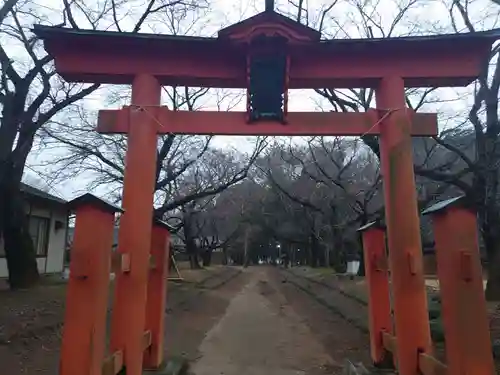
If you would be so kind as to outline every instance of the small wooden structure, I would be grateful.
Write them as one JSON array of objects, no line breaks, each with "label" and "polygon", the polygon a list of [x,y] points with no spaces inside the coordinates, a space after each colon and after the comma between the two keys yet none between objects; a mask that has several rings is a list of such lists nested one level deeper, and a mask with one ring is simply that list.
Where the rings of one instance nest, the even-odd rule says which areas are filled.
[{"label": "small wooden structure", "polygon": [[[465,197],[457,197],[436,204],[425,210],[423,214],[432,216],[437,256],[437,267],[442,305],[442,315],[446,345],[446,364],[437,360],[430,350],[417,352],[417,371],[424,375],[453,375],[464,374],[491,375],[495,373],[489,331],[486,303],[483,290],[482,273],[478,243],[476,213],[468,207]],[[359,229],[362,233],[366,272],[369,295],[370,343],[372,360],[375,365],[386,365],[390,354],[394,355],[394,365],[399,369],[401,361],[397,327],[394,334],[392,326],[388,264],[385,256],[385,230],[374,222]],[[408,261],[408,268],[411,273],[421,272],[416,265]],[[404,312],[394,310],[394,319]],[[392,286],[394,292],[394,279]]]},{"label": "small wooden structure", "polygon": [[105,355],[106,331],[106,316],[108,303],[109,280],[111,268],[111,250],[113,242],[113,231],[116,213],[122,210],[90,194],[86,194],[69,202],[70,209],[75,212],[75,228],[74,239],[71,251],[70,273],[67,292],[65,317],[61,348],[60,374],[89,375],[100,375]]},{"label": "small wooden structure", "polygon": [[359,228],[362,238],[365,266],[365,273],[368,290],[369,321],[370,337],[370,348],[372,361],[376,367],[386,367],[392,364],[392,353],[384,347],[383,334],[393,334],[393,323],[391,313],[388,261],[387,257],[386,246],[385,227],[378,222],[371,222]]},{"label": "small wooden structure", "polygon": [[[106,332],[106,318],[108,307],[108,295],[111,271],[128,274],[133,263],[127,254],[112,255],[113,233],[115,222],[115,214],[124,212],[121,208],[114,206],[91,194],[86,194],[67,203],[76,216],[74,241],[71,251],[71,261],[66,304],[65,321],[61,347],[60,374],[89,375],[115,375],[123,368],[124,362],[123,349],[113,349],[108,357],[105,352]],[[146,301],[142,308],[145,312],[144,325],[139,342],[145,368],[158,368],[163,361],[164,317],[166,306],[167,278],[168,270],[170,227],[162,221],[154,220],[150,246]],[[112,322],[120,321],[120,306],[113,305]],[[116,341],[120,339],[116,328],[112,326]]]},{"label": "small wooden structure", "polygon": [[[477,78],[497,36],[497,31],[435,36],[372,39],[344,39],[322,40],[319,32],[274,12],[271,0],[264,12],[221,30],[216,38],[145,34],[35,26],[34,31],[54,60],[57,72],[69,82],[120,84],[132,85],[132,103],[120,110],[100,110],[97,129],[101,133],[128,135],[123,197],[124,212],[120,224],[118,251],[122,260],[122,271],[117,273],[111,343],[113,352],[125,354],[122,361],[117,359],[115,369],[125,364],[128,375],[138,375],[142,373],[144,345],[151,341],[148,335],[144,341],[148,290],[149,251],[152,234],[153,196],[155,185],[158,134],[285,135],[357,136],[370,134],[380,136],[381,161],[384,184],[389,252],[394,303],[398,366],[401,375],[412,375],[417,373],[419,353],[430,353],[431,345],[422,260],[411,142],[411,136],[432,136],[437,134],[437,116],[431,113],[415,113],[406,107],[405,87],[466,86]],[[323,88],[375,88],[377,107],[364,113],[306,112],[290,112],[287,101],[288,89]],[[246,112],[172,111],[160,103],[162,85],[232,88],[247,89],[247,108]],[[74,341],[88,339],[75,336]],[[75,374],[61,371],[61,375]]]},{"label": "small wooden structure", "polygon": [[495,373],[490,337],[486,303],[483,288],[483,277],[478,240],[476,213],[468,204],[464,195],[435,204],[422,213],[432,216],[437,258],[437,267],[442,305],[442,313],[446,343],[446,354],[448,369],[448,374],[459,374],[490,375]]}]

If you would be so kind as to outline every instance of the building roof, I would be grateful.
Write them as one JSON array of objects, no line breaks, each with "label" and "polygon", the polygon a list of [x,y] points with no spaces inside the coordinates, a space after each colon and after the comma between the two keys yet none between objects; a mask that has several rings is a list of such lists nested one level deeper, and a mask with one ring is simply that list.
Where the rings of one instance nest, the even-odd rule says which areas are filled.
[{"label": "building roof", "polygon": [[422,211],[422,215],[435,214],[443,213],[448,209],[452,207],[460,207],[468,209],[473,211],[473,207],[470,202],[465,195],[461,195],[456,197],[445,200],[434,204]]},{"label": "building roof", "polygon": [[90,205],[98,208],[104,211],[112,214],[117,213],[123,213],[124,211],[122,208],[110,203],[105,200],[94,195],[89,193],[80,196],[68,202],[68,206],[71,210],[75,210],[83,205]]},{"label": "building roof", "polygon": [[218,38],[228,38],[245,39],[246,36],[251,35],[255,35],[255,33],[266,31],[266,27],[273,26],[273,33],[279,32],[289,40],[304,41],[319,41],[321,38],[321,32],[318,31],[280,14],[272,10],[267,10],[247,19],[222,29],[218,33]]},{"label": "building roof", "polygon": [[[101,39],[112,38],[117,41],[132,42],[141,42],[145,39],[152,42],[161,42],[166,43],[170,42],[183,43],[187,43],[220,44],[225,42],[225,38],[211,37],[142,33],[112,31],[77,29],[56,26],[49,26],[37,24],[33,26],[33,32],[40,38],[44,40],[60,40],[73,37],[81,39],[91,37],[97,37]],[[445,46],[445,43],[453,42],[470,43],[486,39],[492,42],[500,38],[500,29],[489,30],[470,33],[458,33],[434,35],[404,36],[381,38],[358,38],[326,39],[318,40],[316,44],[344,49],[348,47],[351,49],[377,47],[388,47],[397,48],[405,44],[407,48],[409,44],[426,42],[427,43],[432,42],[437,45]],[[227,31],[231,31],[233,27],[240,26],[236,24],[221,30],[222,35],[226,35]],[[286,18],[286,17],[279,15],[279,17]],[[249,19],[241,22],[242,23],[248,21]]]},{"label": "building roof", "polygon": [[382,220],[375,220],[377,221],[373,221],[366,224],[357,229],[357,232],[363,232],[368,230],[369,229],[374,228],[381,229],[385,230],[385,225]]},{"label": "building roof", "polygon": [[25,183],[21,182],[20,187],[21,192],[22,192],[27,195],[28,195],[48,201],[57,203],[61,204],[65,204],[68,202],[67,201],[63,199],[39,189]]},{"label": "building roof", "polygon": [[[500,29],[470,33],[379,38],[321,40],[320,32],[270,10],[271,2],[266,11],[220,30],[218,37],[204,37],[77,29],[54,26],[35,25],[32,30],[44,43],[44,48],[54,59],[57,72],[68,82],[77,82],[111,84],[131,84],[138,72],[150,71],[162,85],[231,88],[245,88],[247,84],[246,68],[248,55],[256,46],[249,43],[257,36],[264,35],[288,40],[283,45],[290,59],[289,89],[321,88],[325,86],[339,88],[362,87],[376,87],[381,77],[388,74],[397,74],[405,80],[406,87],[440,87],[467,86],[478,77],[484,60],[490,53],[492,44],[500,37]],[[130,53],[136,50],[141,54]],[[388,58],[392,63],[386,64]]]},{"label": "building roof", "polygon": [[175,231],[173,227],[169,224],[168,223],[157,218],[153,217],[153,224],[168,230],[171,234]]}]

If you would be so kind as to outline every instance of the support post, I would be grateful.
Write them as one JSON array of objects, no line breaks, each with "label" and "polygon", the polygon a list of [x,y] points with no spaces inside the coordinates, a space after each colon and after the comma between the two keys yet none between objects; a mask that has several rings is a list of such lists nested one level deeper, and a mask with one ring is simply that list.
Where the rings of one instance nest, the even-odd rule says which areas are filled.
[{"label": "support post", "polygon": [[74,237],[71,250],[70,272],[67,290],[65,314],[59,370],[60,375],[100,375],[105,353],[106,331],[105,323],[108,300],[111,249],[113,244],[114,214],[122,210],[108,204],[89,193],[69,202],[69,208],[76,213],[76,219]]},{"label": "support post", "polygon": [[376,91],[376,102],[380,118],[380,148],[385,204],[385,212],[392,286],[396,336],[397,340],[397,359],[399,374],[404,375],[417,375],[418,352],[430,353],[432,347],[427,306],[427,301],[423,268],[419,218],[416,193],[413,161],[410,120],[406,110],[404,82],[401,77],[389,76],[381,79]]},{"label": "support post", "polygon": [[365,269],[365,273],[368,289],[369,322],[370,334],[370,351],[373,364],[377,367],[392,367],[392,355],[384,348],[383,339],[383,331],[392,335],[392,322],[390,300],[389,280],[385,241],[385,232],[383,227],[377,222],[372,222],[358,229],[361,233],[363,248]]},{"label": "support post", "polygon": [[484,294],[482,273],[478,243],[477,224],[476,213],[465,206],[464,197],[458,197],[437,204],[427,209],[423,214],[432,214],[437,258],[437,266],[442,304],[442,314],[446,343],[446,355],[449,374],[465,374],[490,375],[495,373],[490,337],[486,303]]},{"label": "support post", "polygon": [[143,353],[142,342],[145,324],[147,293],[147,286],[153,212],[153,196],[155,188],[157,153],[157,134],[158,126],[152,114],[160,103],[161,87],[154,76],[142,74],[135,77],[132,88],[132,103],[133,107],[128,132],[128,149],[126,155],[126,165],[124,177],[123,202],[125,213],[120,221],[118,251],[127,264],[123,265],[122,272],[117,272],[111,334],[111,351],[124,350],[124,364],[128,375],[142,375]]},{"label": "support post", "polygon": [[170,248],[170,233],[168,224],[155,220],[152,231],[151,246],[151,268],[149,272],[146,312],[146,321],[145,330],[151,332],[151,344],[144,354],[144,367],[147,369],[155,369],[159,368],[163,361],[164,331],[164,322],[166,306],[167,289],[168,267]]}]

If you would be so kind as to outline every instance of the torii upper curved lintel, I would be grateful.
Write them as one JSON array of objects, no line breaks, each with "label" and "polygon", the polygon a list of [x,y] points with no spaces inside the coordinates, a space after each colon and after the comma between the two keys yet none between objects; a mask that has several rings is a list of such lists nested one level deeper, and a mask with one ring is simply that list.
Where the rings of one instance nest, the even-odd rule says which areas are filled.
[{"label": "torii upper curved lintel", "polygon": [[289,89],[375,87],[382,77],[393,75],[403,78],[406,87],[435,87],[466,86],[476,79],[480,73],[485,59],[489,56],[492,44],[500,37],[500,30],[431,36],[417,36],[386,38],[321,40],[319,32],[272,11],[262,13],[221,30],[216,38],[87,30],[35,25],[33,31],[44,43],[44,47],[54,59],[58,73],[69,82],[116,84],[131,84],[137,74],[147,72],[155,76],[162,85],[231,88],[247,88],[246,70],[249,41],[259,34],[276,34],[288,39],[287,54],[290,58]]}]

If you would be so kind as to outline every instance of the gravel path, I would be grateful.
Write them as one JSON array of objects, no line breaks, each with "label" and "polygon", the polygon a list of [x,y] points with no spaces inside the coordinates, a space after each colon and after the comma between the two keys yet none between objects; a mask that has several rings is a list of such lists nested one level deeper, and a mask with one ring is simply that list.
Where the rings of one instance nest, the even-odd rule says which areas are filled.
[{"label": "gravel path", "polygon": [[325,349],[298,315],[285,303],[276,303],[276,301],[285,301],[279,290],[269,279],[265,270],[255,267],[245,272],[251,273],[248,284],[233,298],[227,309],[225,314],[209,332],[199,348],[200,358],[192,367],[192,372],[197,375],[300,375],[325,374],[332,361]]}]

